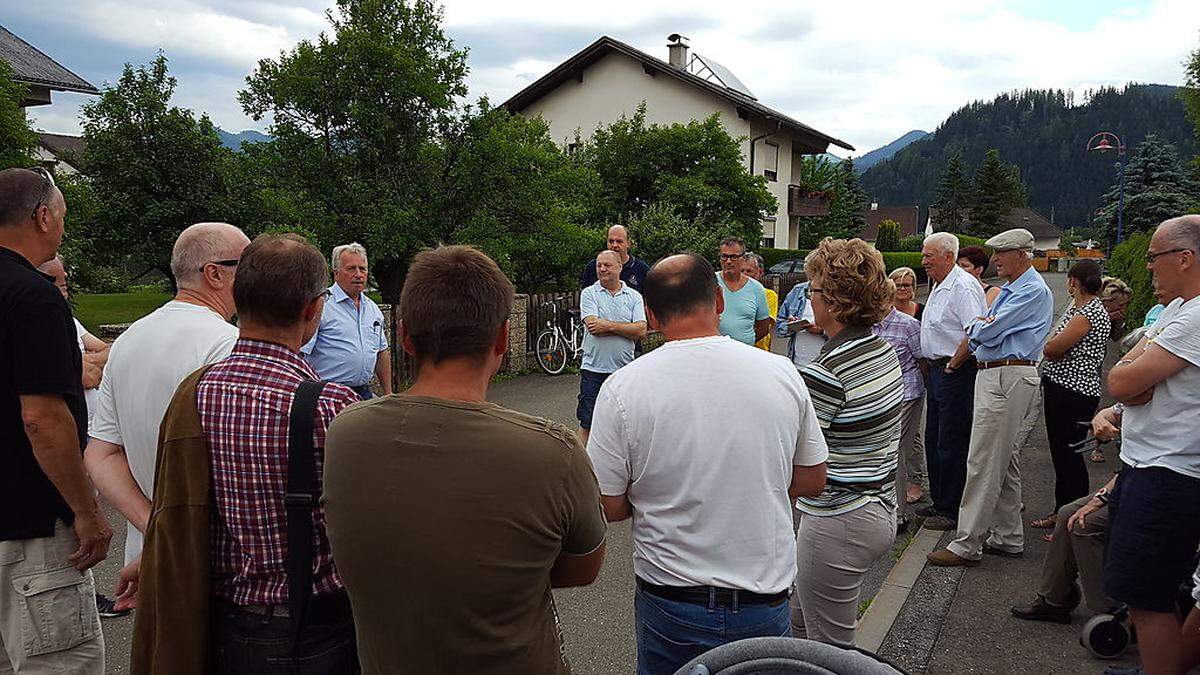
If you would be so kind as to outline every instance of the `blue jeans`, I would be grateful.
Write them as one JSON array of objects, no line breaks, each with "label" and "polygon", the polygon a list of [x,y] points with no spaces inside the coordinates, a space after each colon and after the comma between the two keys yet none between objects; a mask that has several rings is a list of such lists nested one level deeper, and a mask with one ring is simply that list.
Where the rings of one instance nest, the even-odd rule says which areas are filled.
[{"label": "blue jeans", "polygon": [[357,393],[362,400],[369,400],[375,397],[368,383],[363,385],[355,386],[350,388]]},{"label": "blue jeans", "polygon": [[720,645],[751,637],[791,637],[789,604],[785,598],[772,605],[761,604],[732,606],[720,603],[696,604],[667,600],[639,589],[635,592],[635,611],[638,675],[670,675],[692,659]]},{"label": "blue jeans", "polygon": [[957,372],[948,374],[936,366],[930,368],[925,445],[931,499],[938,514],[956,520],[966,481],[968,451],[971,435],[976,368],[973,363],[963,365]]}]

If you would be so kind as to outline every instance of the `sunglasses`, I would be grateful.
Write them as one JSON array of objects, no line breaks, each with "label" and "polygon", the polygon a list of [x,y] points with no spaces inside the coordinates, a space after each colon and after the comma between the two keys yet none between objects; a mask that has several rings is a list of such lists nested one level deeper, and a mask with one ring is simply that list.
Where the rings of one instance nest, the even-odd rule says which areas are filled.
[{"label": "sunglasses", "polygon": [[39,197],[34,206],[31,217],[36,217],[38,209],[44,206],[53,189],[55,184],[52,174],[44,168],[37,167],[31,170],[42,177],[44,181]]},{"label": "sunglasses", "polygon": [[240,264],[240,259],[225,259],[227,260],[210,261],[201,266],[199,271],[203,272],[205,266],[209,264],[228,267],[236,267]]}]

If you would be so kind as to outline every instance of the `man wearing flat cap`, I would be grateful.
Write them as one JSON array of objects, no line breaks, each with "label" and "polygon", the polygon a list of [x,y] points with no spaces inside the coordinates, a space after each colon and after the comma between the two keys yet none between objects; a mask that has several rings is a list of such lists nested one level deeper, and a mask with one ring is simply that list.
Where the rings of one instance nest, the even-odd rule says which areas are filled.
[{"label": "man wearing flat cap", "polygon": [[1018,454],[1038,415],[1039,377],[1036,365],[1052,321],[1053,303],[1051,291],[1031,264],[1034,239],[1029,231],[1018,228],[999,233],[985,243],[994,250],[992,260],[1000,276],[1008,280],[986,314],[966,326],[969,348],[976,356],[978,372],[975,384],[972,435],[968,452],[966,485],[960,507],[956,536],[946,549],[928,554],[930,563],[941,566],[977,566],[983,552],[1016,558],[1024,551]]}]

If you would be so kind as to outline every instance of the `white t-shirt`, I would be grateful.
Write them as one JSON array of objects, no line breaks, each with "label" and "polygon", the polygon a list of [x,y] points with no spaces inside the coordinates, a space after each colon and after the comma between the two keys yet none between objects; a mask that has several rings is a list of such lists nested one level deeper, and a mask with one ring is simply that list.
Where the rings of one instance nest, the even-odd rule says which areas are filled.
[{"label": "white t-shirt", "polygon": [[[84,389],[85,402],[87,410],[89,429],[94,417],[98,399],[99,392],[98,388]],[[86,349],[84,339],[89,333],[85,327],[76,319],[74,319],[77,332],[77,341],[81,354],[86,354]]]},{"label": "white t-shirt", "polygon": [[[795,334],[793,361],[796,367],[801,367],[815,360],[826,342],[826,338],[820,333],[810,333],[804,329]],[[806,320],[811,323],[815,321],[812,302],[807,302],[799,318]]]},{"label": "white t-shirt", "polygon": [[986,299],[978,280],[956,265],[942,282],[930,293],[921,320],[921,349],[926,358],[933,359],[953,356],[959,345],[966,336],[965,326],[986,312]]},{"label": "white t-shirt", "polygon": [[[112,345],[99,392],[96,412],[88,433],[93,438],[123,446],[132,475],[144,494],[152,498],[159,430],[162,419],[179,384],[189,375],[204,365],[220,360],[229,355],[238,336],[238,330],[209,308],[173,300],[154,312],[132,324]],[[130,563],[142,550],[142,533],[130,524],[127,528],[125,563]]]},{"label": "white t-shirt", "polygon": [[1126,407],[1122,421],[1121,460],[1133,467],[1163,467],[1184,475],[1200,478],[1200,408],[1200,295],[1185,302],[1178,297],[1164,309],[1155,323],[1146,333],[1146,339],[1190,364],[1154,386],[1152,401],[1144,405]]},{"label": "white t-shirt", "polygon": [[789,489],[794,465],[811,466],[824,462],[828,452],[807,388],[790,360],[722,336],[668,342],[616,372],[604,382],[597,400],[587,449],[604,496],[627,494],[633,508],[634,567],[636,575],[653,584],[677,586],[709,585],[769,594],[789,588],[796,571],[795,543]]}]

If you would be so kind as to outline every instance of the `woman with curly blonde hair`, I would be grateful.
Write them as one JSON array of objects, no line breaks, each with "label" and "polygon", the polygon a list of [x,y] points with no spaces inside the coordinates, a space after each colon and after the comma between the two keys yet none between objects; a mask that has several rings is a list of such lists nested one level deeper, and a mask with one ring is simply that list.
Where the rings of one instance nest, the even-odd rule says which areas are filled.
[{"label": "woman with curly blonde hair", "polygon": [[860,239],[845,240],[826,238],[804,260],[815,321],[829,337],[817,358],[799,370],[807,385],[829,449],[826,489],[817,497],[800,497],[795,504],[801,514],[797,534],[798,570],[793,605],[793,634],[838,645],[853,645],[861,583],[865,572],[892,547],[896,531],[895,482],[903,400],[902,369],[895,350],[871,330],[890,310],[895,287],[886,273],[881,254]]}]

